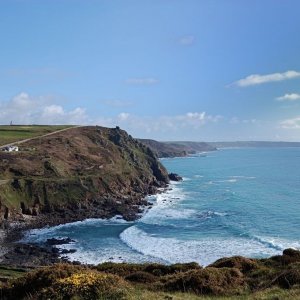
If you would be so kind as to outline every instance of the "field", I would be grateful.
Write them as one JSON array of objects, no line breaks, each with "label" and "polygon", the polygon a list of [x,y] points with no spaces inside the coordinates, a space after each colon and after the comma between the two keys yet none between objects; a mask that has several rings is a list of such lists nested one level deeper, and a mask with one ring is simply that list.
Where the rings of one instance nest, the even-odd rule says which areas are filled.
[{"label": "field", "polygon": [[18,125],[0,125],[0,146],[6,145],[14,142],[31,138],[47,134],[56,131],[64,129],[74,126],[70,125],[32,125],[28,126]]}]

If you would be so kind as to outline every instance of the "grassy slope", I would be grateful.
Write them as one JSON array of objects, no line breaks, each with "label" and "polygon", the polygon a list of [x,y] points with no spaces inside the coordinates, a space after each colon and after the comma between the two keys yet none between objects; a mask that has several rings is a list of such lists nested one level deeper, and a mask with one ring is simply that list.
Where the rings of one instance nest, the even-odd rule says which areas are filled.
[{"label": "grassy slope", "polygon": [[71,127],[74,127],[71,125],[30,125],[26,126],[20,125],[15,125],[11,126],[7,125],[0,125],[0,146],[3,145],[30,138],[35,137],[36,137],[59,130]]}]

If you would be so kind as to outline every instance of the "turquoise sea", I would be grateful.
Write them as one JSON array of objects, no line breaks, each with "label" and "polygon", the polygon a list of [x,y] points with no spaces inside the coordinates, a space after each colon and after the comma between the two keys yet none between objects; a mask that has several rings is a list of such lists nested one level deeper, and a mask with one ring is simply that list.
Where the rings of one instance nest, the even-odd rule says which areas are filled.
[{"label": "turquoise sea", "polygon": [[300,248],[300,148],[236,148],[234,149],[225,149],[183,158],[162,159],[162,162],[169,172],[176,172],[185,178],[182,182],[171,184],[168,190],[156,196],[148,197],[153,204],[152,208],[147,210],[137,222],[127,222],[118,218],[107,220],[92,219],[29,232],[25,239],[32,242],[41,242],[51,237],[69,237],[77,241],[75,243],[62,246],[68,249],[78,249],[75,253],[69,255],[70,259],[90,263],[98,263],[106,261],[125,262],[142,262],[151,261],[169,263],[196,261],[202,265],[206,265],[222,257],[236,255],[255,257],[264,257],[279,254],[287,247]]}]

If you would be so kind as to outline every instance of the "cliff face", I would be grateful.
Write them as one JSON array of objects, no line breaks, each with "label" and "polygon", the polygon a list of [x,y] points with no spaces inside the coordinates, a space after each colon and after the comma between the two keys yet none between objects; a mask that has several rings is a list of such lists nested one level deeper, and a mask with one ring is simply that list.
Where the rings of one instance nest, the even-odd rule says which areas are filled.
[{"label": "cliff face", "polygon": [[216,148],[204,142],[187,142],[183,141],[175,142],[159,142],[154,140],[148,139],[139,139],[140,143],[141,142],[152,149],[158,157],[162,158],[171,157],[183,157],[191,154],[195,154],[201,152],[212,151],[217,150]]},{"label": "cliff face", "polygon": [[165,186],[168,182],[168,175],[165,169],[158,161],[154,153],[148,148],[119,128],[111,129],[96,126],[75,128],[43,138],[33,140],[23,144],[20,148],[20,152],[12,153],[0,152],[0,209],[1,219],[5,221],[27,219],[27,216],[38,216],[37,219],[46,219],[49,224],[82,219],[88,217],[110,217],[120,213],[127,219],[133,219],[139,211],[139,206],[145,203],[144,196],[157,192],[157,188]]}]

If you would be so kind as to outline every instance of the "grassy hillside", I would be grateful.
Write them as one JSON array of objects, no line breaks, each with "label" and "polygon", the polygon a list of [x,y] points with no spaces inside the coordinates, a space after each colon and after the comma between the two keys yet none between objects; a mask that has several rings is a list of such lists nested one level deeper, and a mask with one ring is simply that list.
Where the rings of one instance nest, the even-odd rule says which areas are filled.
[{"label": "grassy hillside", "polygon": [[20,151],[14,153],[0,152],[0,218],[5,220],[14,219],[22,220],[27,215],[36,217],[40,215],[52,214],[48,221],[56,223],[82,219],[88,217],[107,217],[120,214],[129,219],[133,218],[139,210],[139,205],[145,204],[144,197],[148,194],[154,193],[157,187],[165,185],[168,181],[168,174],[151,150],[134,139],[124,131],[118,128],[113,129],[92,126],[74,128],[41,138],[32,140],[20,145]]},{"label": "grassy hillside", "polygon": [[287,248],[282,255],[272,257],[268,259],[251,259],[240,257],[222,258],[204,269],[196,263],[168,265],[148,264],[105,263],[97,266],[78,266],[67,264],[58,264],[37,269],[24,275],[24,270],[0,268],[0,277],[2,272],[11,272],[12,279],[3,282],[0,291],[3,299],[90,299],[119,299],[129,300],[138,299],[152,300],[165,299],[171,300],[182,299],[190,300],[203,299],[241,299],[271,300],[280,299],[300,299],[300,252]]},{"label": "grassy hillside", "polygon": [[11,125],[13,126],[5,125],[0,125],[0,146],[18,141],[47,134],[55,131],[71,127],[73,126],[68,125],[51,125],[53,126],[47,125],[30,125],[26,126],[20,125]]}]

